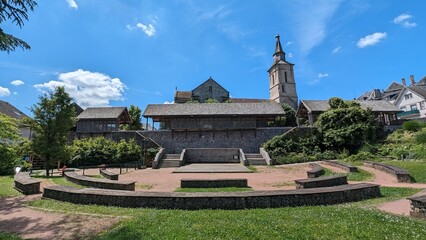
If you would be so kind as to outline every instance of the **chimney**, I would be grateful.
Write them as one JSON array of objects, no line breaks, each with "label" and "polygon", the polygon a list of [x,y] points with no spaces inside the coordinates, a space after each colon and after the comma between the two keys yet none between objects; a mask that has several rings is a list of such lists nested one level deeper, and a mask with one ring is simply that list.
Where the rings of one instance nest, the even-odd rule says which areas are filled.
[{"label": "chimney", "polygon": [[406,79],[404,78],[402,78],[402,85],[405,86],[406,86]]},{"label": "chimney", "polygon": [[413,75],[410,75],[410,84],[413,85],[415,84],[415,80]]}]

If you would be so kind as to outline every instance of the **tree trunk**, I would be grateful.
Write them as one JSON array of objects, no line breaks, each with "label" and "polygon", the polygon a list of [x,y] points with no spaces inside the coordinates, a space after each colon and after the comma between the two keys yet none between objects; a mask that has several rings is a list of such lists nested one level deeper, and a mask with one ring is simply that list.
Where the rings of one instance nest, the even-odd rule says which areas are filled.
[{"label": "tree trunk", "polygon": [[50,159],[46,158],[45,167],[46,172],[46,176],[48,177],[50,173],[49,174],[50,167],[50,163],[49,165]]}]

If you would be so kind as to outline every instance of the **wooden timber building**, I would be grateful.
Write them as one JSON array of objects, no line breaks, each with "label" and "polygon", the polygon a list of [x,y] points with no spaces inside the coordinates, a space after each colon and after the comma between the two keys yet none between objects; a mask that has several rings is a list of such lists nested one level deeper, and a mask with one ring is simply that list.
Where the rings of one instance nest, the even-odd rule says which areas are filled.
[{"label": "wooden timber building", "polygon": [[87,108],[81,113],[77,116],[77,122],[76,133],[103,133],[107,132],[118,131],[121,124],[127,124],[131,123],[131,119],[128,111],[126,107],[96,107],[94,108]]}]

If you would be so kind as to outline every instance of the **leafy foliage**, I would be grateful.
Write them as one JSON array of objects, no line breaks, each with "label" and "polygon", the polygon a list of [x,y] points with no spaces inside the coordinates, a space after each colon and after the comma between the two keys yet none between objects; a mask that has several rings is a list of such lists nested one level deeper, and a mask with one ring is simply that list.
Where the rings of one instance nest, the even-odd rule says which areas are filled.
[{"label": "leafy foliage", "polygon": [[43,95],[39,98],[39,102],[30,109],[34,113],[34,118],[32,124],[35,134],[32,143],[32,148],[35,154],[46,161],[45,167],[47,177],[49,174],[49,170],[52,164],[53,165],[55,160],[61,160],[66,161],[69,157],[69,152],[67,147],[68,133],[75,123],[75,115],[74,107],[72,103],[72,98],[65,91],[64,87],[57,87],[53,93]]},{"label": "leafy foliage", "polygon": [[281,127],[286,126],[293,127],[297,126],[296,112],[295,111],[291,106],[285,103],[284,103],[281,105],[285,113],[285,116],[281,117],[277,117],[272,121],[268,122],[268,126],[275,127]]},{"label": "leafy foliage", "polygon": [[347,149],[351,152],[355,152],[363,143],[375,139],[376,130],[376,123],[374,115],[370,109],[363,110],[358,103],[351,101],[345,102],[338,98],[331,98],[329,102],[331,109],[321,114],[318,119],[316,125],[323,138],[323,143],[327,149],[338,151],[343,149]]},{"label": "leafy foliage", "polygon": [[19,131],[18,124],[17,120],[9,117],[1,113],[0,114],[0,175],[4,175],[13,173],[13,168],[17,163],[19,159],[19,145],[24,140],[20,136]]},{"label": "leafy foliage", "polygon": [[132,121],[133,122],[127,125],[122,125],[124,130],[142,130],[143,128],[141,121],[141,110],[139,107],[132,105],[131,105],[129,109],[129,114]]},{"label": "leafy foliage", "polygon": [[69,165],[74,166],[90,166],[104,164],[109,164],[124,163],[138,161],[142,160],[142,151],[140,147],[133,138],[128,141],[122,140],[118,143],[112,140],[108,139],[104,137],[98,137],[94,138],[86,138],[79,140],[75,140],[71,148],[72,150],[72,157],[70,161],[69,160]]},{"label": "leafy foliage", "polygon": [[[10,20],[21,28],[23,27],[25,21],[28,21],[28,11],[33,11],[37,3],[33,0],[2,0],[0,3],[0,24],[6,21],[6,20]],[[0,26],[0,51],[4,51],[8,52],[14,51],[18,47],[25,49],[30,49],[30,46],[24,41],[9,34],[5,33]]]},{"label": "leafy foliage", "polygon": [[412,121],[407,121],[403,123],[402,128],[407,131],[416,132],[423,128],[425,125],[425,124],[415,120],[410,120]]},{"label": "leafy foliage", "polygon": [[209,98],[205,100],[205,103],[218,103],[218,101],[217,100],[212,98]]}]

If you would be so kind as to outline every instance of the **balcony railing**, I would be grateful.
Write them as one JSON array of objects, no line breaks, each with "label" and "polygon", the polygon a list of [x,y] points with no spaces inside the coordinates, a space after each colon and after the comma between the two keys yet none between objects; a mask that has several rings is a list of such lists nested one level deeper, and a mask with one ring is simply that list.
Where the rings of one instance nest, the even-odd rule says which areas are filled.
[{"label": "balcony railing", "polygon": [[412,110],[399,113],[397,115],[398,118],[404,118],[411,117],[417,115],[421,114],[420,113],[420,111],[416,109],[417,110]]}]

